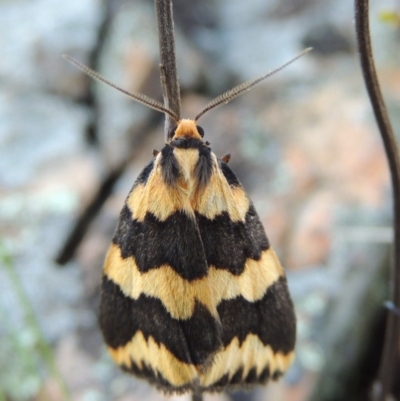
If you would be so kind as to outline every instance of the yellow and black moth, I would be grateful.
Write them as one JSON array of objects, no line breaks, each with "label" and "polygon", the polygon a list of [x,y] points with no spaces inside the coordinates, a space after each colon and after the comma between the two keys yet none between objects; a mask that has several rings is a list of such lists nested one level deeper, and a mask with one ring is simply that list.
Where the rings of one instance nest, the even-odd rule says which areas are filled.
[{"label": "yellow and black moth", "polygon": [[91,76],[115,87],[136,100],[169,115],[177,124],[168,134],[167,142],[160,152],[154,152],[154,157],[137,178],[121,212],[118,226],[106,257],[103,272],[99,321],[107,347],[113,359],[122,369],[147,380],[166,392],[192,391],[198,393],[266,383],[270,378],[276,379],[288,369],[294,357],[296,327],[295,316],[283,268],[270,245],[262,225],[253,205],[233,171],[227,165],[230,155],[218,158],[203,139],[204,131],[196,122],[207,111],[231,100],[277,70],[238,86],[213,100],[193,120],[181,119],[161,103],[142,94],[128,93],[107,81],[95,72],[67,57],[71,61]]}]

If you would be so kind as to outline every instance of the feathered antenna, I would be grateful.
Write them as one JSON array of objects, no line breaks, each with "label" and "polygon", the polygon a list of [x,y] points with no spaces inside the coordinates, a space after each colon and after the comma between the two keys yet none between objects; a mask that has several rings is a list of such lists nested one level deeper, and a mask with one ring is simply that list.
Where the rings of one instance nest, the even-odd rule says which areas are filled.
[{"label": "feathered antenna", "polygon": [[63,55],[63,58],[67,60],[76,66],[86,74],[96,80],[114,88],[136,101],[145,105],[153,109],[164,113],[171,117],[178,125],[180,119],[174,112],[167,108],[160,102],[146,95],[136,92],[129,92],[127,91],[103,77],[100,74],[67,55]]},{"label": "feathered antenna", "polygon": [[203,110],[196,116],[194,120],[197,121],[201,117],[207,112],[221,105],[229,102],[244,92],[248,90],[258,83],[276,73],[295,61],[313,49],[308,47],[292,59],[276,69],[269,72],[254,79],[245,82],[231,89],[220,95],[207,104]]},{"label": "feathered antenna", "polygon": [[[164,113],[169,116],[178,124],[180,120],[178,116],[173,111],[166,107],[160,102],[144,94],[136,92],[129,92],[109,81],[98,73],[69,56],[67,55],[63,55],[64,58],[76,66],[86,74],[96,80],[114,88],[136,101],[145,105],[153,109]],[[269,77],[284,68],[312,50],[312,48],[307,48],[290,60],[281,66],[273,70],[254,79],[245,82],[231,89],[220,95],[207,104],[203,110],[196,116],[194,120],[197,121],[207,112],[223,104],[226,104],[246,91],[250,89],[258,83]]]}]

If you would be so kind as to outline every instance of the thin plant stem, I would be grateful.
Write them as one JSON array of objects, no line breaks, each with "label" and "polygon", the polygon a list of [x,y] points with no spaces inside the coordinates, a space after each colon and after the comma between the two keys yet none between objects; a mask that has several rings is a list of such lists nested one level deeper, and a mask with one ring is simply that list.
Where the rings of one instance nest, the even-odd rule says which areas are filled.
[{"label": "thin plant stem", "polygon": [[193,393],[192,396],[192,401],[203,401],[203,394],[201,393]]},{"label": "thin plant stem", "polygon": [[4,266],[10,280],[12,286],[17,296],[23,310],[27,324],[34,330],[38,348],[41,356],[45,362],[51,374],[56,380],[63,394],[65,400],[70,401],[71,399],[68,389],[57,367],[54,357],[53,351],[45,338],[38,322],[30,301],[26,294],[20,279],[15,268],[11,255],[7,251],[2,243],[0,243],[0,260]]},{"label": "thin plant stem", "polygon": [[[355,17],[357,40],[362,70],[367,90],[383,142],[389,166],[393,191],[394,229],[394,250],[393,261],[390,278],[390,298],[394,308],[400,309],[400,161],[397,143],[388,115],[380,89],[373,58],[369,26],[369,0],[355,0]],[[377,381],[374,387],[373,396],[373,401],[383,401],[387,399],[393,380],[393,373],[396,361],[399,356],[400,318],[393,311],[389,310],[386,325],[383,351],[381,358]]]},{"label": "thin plant stem", "polygon": [[[161,82],[164,100],[164,106],[173,111],[180,119],[181,113],[180,93],[176,59],[174,29],[172,5],[172,0],[155,0],[155,6],[157,17],[158,31],[160,54],[160,64]],[[166,116],[165,131],[165,136],[166,140],[169,129],[177,124],[176,122],[168,116]]]},{"label": "thin plant stem", "polygon": [[9,340],[12,349],[15,354],[16,359],[22,363],[24,370],[26,370],[29,375],[38,375],[37,369],[33,355],[29,352],[23,347],[18,339],[18,332],[14,328],[11,320],[9,314],[4,306],[0,302],[0,309],[1,321],[6,329],[6,335]]}]

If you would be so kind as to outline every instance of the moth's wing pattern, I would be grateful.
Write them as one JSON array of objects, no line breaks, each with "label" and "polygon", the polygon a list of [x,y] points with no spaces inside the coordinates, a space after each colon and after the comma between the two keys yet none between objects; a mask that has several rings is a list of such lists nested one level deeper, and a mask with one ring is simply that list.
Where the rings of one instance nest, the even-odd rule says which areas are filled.
[{"label": "moth's wing pattern", "polygon": [[221,326],[215,304],[207,281],[208,267],[195,217],[191,210],[176,194],[176,190],[169,186],[162,175],[162,154],[160,153],[142,172],[135,183],[121,212],[119,223],[104,264],[100,313],[100,326],[112,357],[124,369],[146,379],[167,391],[183,391],[193,387],[199,380],[199,372],[211,363],[212,357],[221,347]]},{"label": "moth's wing pattern", "polygon": [[284,272],[276,255],[270,246],[263,227],[252,203],[247,196],[240,183],[228,165],[212,155],[214,168],[209,183],[204,189],[199,191],[193,203],[193,208],[196,212],[196,218],[209,269],[208,280],[215,293],[213,297],[222,326],[222,337],[223,349],[216,355],[214,363],[202,376],[201,383],[206,390],[220,390],[226,386],[259,384],[264,383],[270,378],[276,378],[286,371],[293,359],[296,325],[292,302],[289,294]]},{"label": "moth's wing pattern", "polygon": [[100,313],[100,322],[106,342],[115,361],[125,369],[154,383],[165,391],[181,392],[187,390],[218,391],[225,388],[265,383],[270,378],[277,378],[292,362],[295,337],[295,318],[284,272],[266,237],[264,229],[253,206],[233,172],[204,145],[195,140],[187,140],[183,138],[165,146],[152,163],[143,170],[129,195],[122,211],[118,227],[105,262]]}]

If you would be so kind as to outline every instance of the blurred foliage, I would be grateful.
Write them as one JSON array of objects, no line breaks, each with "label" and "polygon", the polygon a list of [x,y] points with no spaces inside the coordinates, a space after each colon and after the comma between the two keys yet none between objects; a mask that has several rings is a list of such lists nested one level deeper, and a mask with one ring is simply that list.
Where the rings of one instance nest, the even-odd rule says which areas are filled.
[{"label": "blurred foliage", "polygon": [[[0,343],[0,401],[10,398],[14,400],[28,400],[38,394],[45,384],[45,379],[49,377],[54,378],[60,388],[65,400],[69,400],[70,398],[67,388],[57,368],[52,349],[46,340],[41,329],[33,309],[16,270],[11,255],[0,241],[0,263],[9,280],[13,292],[23,313],[23,320],[19,326],[11,320],[11,313],[4,305],[0,304],[1,328],[0,335],[3,339]],[[42,399],[47,400],[45,391]]]},{"label": "blurred foliage", "polygon": [[385,10],[381,12],[380,11],[379,18],[380,20],[396,28],[400,28],[400,16],[399,12],[397,12],[390,10]]}]

